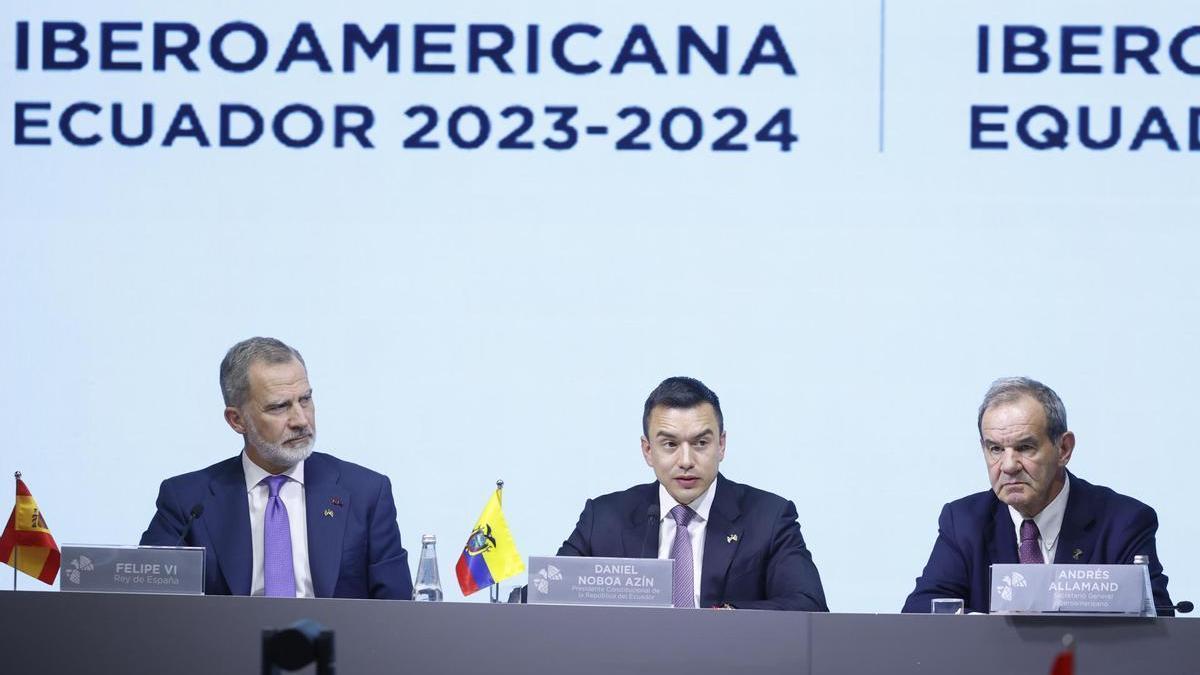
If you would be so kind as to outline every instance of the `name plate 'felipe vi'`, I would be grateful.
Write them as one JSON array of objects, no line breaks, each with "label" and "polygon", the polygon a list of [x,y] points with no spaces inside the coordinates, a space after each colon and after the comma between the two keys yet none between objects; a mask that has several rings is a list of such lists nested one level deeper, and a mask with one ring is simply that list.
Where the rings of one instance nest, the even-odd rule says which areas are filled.
[{"label": "name plate 'felipe vi'", "polygon": [[60,591],[177,594],[203,595],[205,549],[194,547],[152,547],[63,545],[62,550],[62,565],[60,573]]},{"label": "name plate 'felipe vi'", "polygon": [[529,557],[528,604],[552,604],[672,607],[672,561],[653,559],[582,557]]},{"label": "name plate 'felipe vi'", "polygon": [[990,614],[1052,614],[1142,616],[1156,617],[1149,578],[1148,567],[1144,565],[1021,564],[993,564],[991,568],[991,593]]}]

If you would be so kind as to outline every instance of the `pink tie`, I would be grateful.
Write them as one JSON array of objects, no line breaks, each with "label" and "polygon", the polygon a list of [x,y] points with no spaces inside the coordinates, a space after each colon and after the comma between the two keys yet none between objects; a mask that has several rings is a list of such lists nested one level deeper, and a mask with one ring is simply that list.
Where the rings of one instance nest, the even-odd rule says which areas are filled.
[{"label": "pink tie", "polygon": [[1039,543],[1039,531],[1035,522],[1031,519],[1027,519],[1022,522],[1020,529],[1019,560],[1020,564],[1037,564],[1044,563],[1044,558],[1041,551]]}]

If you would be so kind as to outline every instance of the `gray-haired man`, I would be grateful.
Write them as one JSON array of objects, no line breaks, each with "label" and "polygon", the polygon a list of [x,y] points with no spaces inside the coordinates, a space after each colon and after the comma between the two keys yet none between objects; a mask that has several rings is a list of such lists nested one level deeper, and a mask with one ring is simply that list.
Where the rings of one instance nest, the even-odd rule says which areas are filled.
[{"label": "gray-haired man", "polygon": [[288,597],[342,597],[410,599],[411,581],[406,552],[401,544],[390,482],[385,475],[313,450],[316,430],[314,401],[305,364],[299,352],[277,339],[257,337],[233,345],[220,365],[220,383],[225,403],[224,418],[231,428],[244,438],[241,454],[200,470],[163,481],[157,503],[157,511],[141,540],[142,545],[186,545],[206,548],[206,594],[262,595]]},{"label": "gray-haired man", "polygon": [[992,489],[944,505],[939,520],[939,532],[928,562],[904,606],[903,612],[930,613],[932,598],[962,598],[967,611],[988,612],[990,601],[990,565],[996,563],[1060,563],[1129,564],[1136,555],[1148,555],[1155,603],[1162,609],[1171,605],[1155,544],[1157,516],[1151,507],[1105,487],[1092,485],[1065,470],[1076,446],[1075,434],[1068,430],[1065,407],[1056,393],[1044,384],[1024,377],[998,379],[991,385],[979,409],[977,421],[980,442]]}]

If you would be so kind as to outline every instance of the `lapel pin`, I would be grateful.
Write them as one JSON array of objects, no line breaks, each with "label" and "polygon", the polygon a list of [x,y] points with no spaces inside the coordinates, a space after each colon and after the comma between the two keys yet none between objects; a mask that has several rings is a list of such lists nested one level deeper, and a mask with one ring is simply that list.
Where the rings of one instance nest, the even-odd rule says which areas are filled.
[{"label": "lapel pin", "polygon": [[738,542],[739,538],[737,533],[732,533],[727,536],[727,543]]},{"label": "lapel pin", "polygon": [[342,507],[343,505],[342,501],[339,496],[331,497],[330,502],[333,506]]},{"label": "lapel pin", "polygon": [[1082,549],[1077,548],[1073,550],[1073,559],[1078,560],[1080,559],[1083,553]]},{"label": "lapel pin", "polygon": [[326,508],[322,514],[326,517],[332,517],[334,516],[334,512],[332,509]]}]

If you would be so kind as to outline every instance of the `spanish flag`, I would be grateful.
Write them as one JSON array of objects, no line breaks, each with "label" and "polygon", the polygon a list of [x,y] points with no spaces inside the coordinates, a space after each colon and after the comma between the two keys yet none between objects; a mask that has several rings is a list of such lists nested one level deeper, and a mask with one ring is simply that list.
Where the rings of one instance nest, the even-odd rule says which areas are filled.
[{"label": "spanish flag", "polygon": [[1051,671],[1051,675],[1073,675],[1074,671],[1074,652],[1068,649],[1058,654],[1052,665]]},{"label": "spanish flag", "polygon": [[1072,634],[1068,634],[1063,637],[1064,649],[1056,657],[1051,667],[1050,675],[1074,675],[1075,670],[1074,665],[1074,638]]},{"label": "spanish flag", "polygon": [[61,558],[60,551],[34,499],[23,481],[18,478],[16,482],[16,504],[0,538],[0,560],[47,584],[52,584],[59,571]]},{"label": "spanish flag", "polygon": [[524,562],[517,550],[501,509],[501,491],[498,487],[488,501],[467,541],[456,565],[456,575],[464,597],[525,571]]}]

